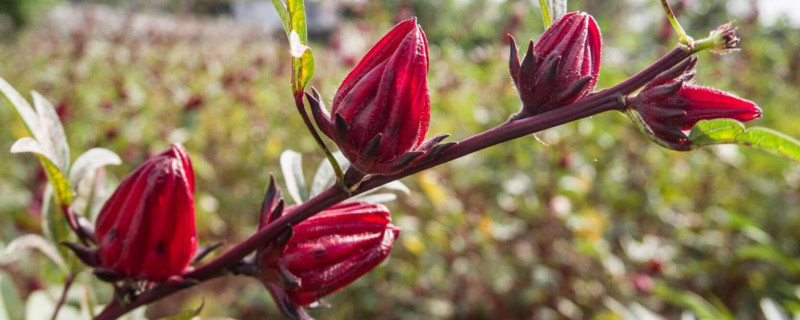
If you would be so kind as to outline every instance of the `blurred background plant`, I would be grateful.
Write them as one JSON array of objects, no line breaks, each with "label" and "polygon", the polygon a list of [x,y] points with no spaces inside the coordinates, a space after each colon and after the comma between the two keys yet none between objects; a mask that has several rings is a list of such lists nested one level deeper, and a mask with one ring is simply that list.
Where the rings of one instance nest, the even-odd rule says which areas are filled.
[{"label": "blurred background plant", "polygon": [[[755,150],[725,146],[684,153],[671,152],[649,142],[622,115],[604,114],[538,134],[493,148],[403,180],[412,192],[389,204],[394,223],[404,230],[386,263],[328,300],[336,308],[310,311],[319,318],[458,319],[496,318],[505,319],[657,319],[661,318],[786,319],[800,311],[800,165]],[[120,155],[124,164],[106,168],[110,187],[155,152],[182,141],[191,154],[197,176],[197,226],[201,243],[223,240],[229,246],[256,232],[258,208],[271,171],[281,179],[278,157],[285,148],[304,154],[304,171],[313,173],[322,156],[292,106],[285,38],[268,1],[94,1],[14,0],[0,3],[8,36],[0,38],[0,74],[23,93],[35,89],[55,104],[75,155],[94,146],[111,149]],[[519,103],[508,76],[506,34],[537,39],[543,29],[536,1],[509,0],[377,1],[309,1],[312,44],[318,66],[313,83],[328,101],[350,68],[383,32],[402,19],[417,15],[431,42],[431,133],[449,132],[458,140],[496,125],[518,110]],[[705,84],[736,93],[761,104],[765,116],[755,122],[800,138],[800,25],[796,16],[774,16],[775,0],[672,0],[685,28],[697,37],[734,18],[743,39],[741,53],[723,56],[700,53],[699,78]],[[605,42],[599,87],[609,87],[648,64],[677,43],[657,1],[572,0],[569,9],[589,12],[599,21]],[[225,277],[167,299],[133,316],[156,318],[205,304],[201,315],[250,319],[280,316],[264,289],[251,279]],[[24,234],[40,233],[45,176],[32,157],[5,154],[0,161],[0,249]],[[0,262],[0,312],[4,307],[14,319],[54,304],[64,280],[53,261],[36,254],[10,262],[4,254]],[[104,303],[110,292],[84,271],[67,302],[72,311],[61,317],[79,316],[80,303]],[[26,131],[9,106],[0,107],[0,150],[7,150]]]}]

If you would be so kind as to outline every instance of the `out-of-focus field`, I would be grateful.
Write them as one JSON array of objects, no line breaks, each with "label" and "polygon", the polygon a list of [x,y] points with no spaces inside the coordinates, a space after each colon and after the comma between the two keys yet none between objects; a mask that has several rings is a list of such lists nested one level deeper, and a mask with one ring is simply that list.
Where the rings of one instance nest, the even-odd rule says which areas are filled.
[{"label": "out-of-focus field", "polygon": [[[623,115],[608,113],[538,134],[506,143],[403,180],[413,193],[388,204],[402,233],[388,261],[352,285],[326,299],[334,307],[311,311],[321,319],[379,318],[384,319],[622,319],[645,309],[670,320],[690,312],[713,319],[725,313],[740,319],[761,319],[766,297],[788,311],[800,312],[800,166],[781,157],[736,147],[709,148],[690,153],[668,151],[646,140]],[[278,157],[285,148],[303,152],[308,177],[322,158],[295,109],[290,96],[288,52],[285,36],[222,18],[146,13],[79,5],[44,13],[26,28],[0,38],[0,75],[24,93],[35,89],[56,104],[75,156],[91,147],[101,146],[119,153],[125,164],[108,168],[108,177],[118,180],[171,142],[183,142],[191,154],[197,177],[197,224],[201,243],[223,240],[229,247],[256,231],[258,207],[271,171],[281,178]],[[508,76],[505,33],[513,33],[521,43],[542,33],[539,11],[528,1],[405,1],[403,5],[387,0],[352,6],[327,39],[318,36],[312,44],[318,66],[313,83],[329,101],[338,84],[365,50],[398,20],[416,14],[430,39],[431,135],[446,132],[456,141],[501,123],[520,106]],[[739,17],[727,12],[724,0],[688,0],[679,20],[697,38],[735,17],[743,39],[741,52],[724,56],[701,53],[697,82],[731,91],[761,104],[765,117],[754,122],[800,138],[800,30],[779,22],[766,26],[755,22],[751,9]],[[599,88],[609,87],[644,67],[676,44],[657,1],[570,1],[570,9],[592,12],[601,26],[605,42]],[[40,206],[45,177],[31,155],[8,155],[9,146],[26,131],[10,107],[0,103],[0,239],[4,244],[25,233],[40,233]],[[153,305],[147,314],[154,317],[174,314],[206,302],[201,315],[253,319],[279,317],[276,307],[258,282],[227,276]],[[52,275],[55,267],[45,259],[33,258],[2,268],[13,275],[23,294],[62,280]]]}]

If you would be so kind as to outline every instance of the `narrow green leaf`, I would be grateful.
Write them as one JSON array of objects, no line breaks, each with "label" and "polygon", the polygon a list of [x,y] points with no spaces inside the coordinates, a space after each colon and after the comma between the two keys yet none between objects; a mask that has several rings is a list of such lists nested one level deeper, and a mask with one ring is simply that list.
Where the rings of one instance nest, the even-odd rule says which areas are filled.
[{"label": "narrow green leaf", "polygon": [[52,186],[56,192],[59,205],[69,205],[73,199],[73,195],[70,184],[58,166],[51,160],[52,156],[35,139],[28,137],[24,137],[13,144],[10,153],[32,153],[38,157]]},{"label": "narrow green leaf", "polygon": [[58,245],[60,242],[69,240],[71,233],[66,217],[58,206],[53,204],[53,200],[54,198],[52,185],[48,185],[45,190],[43,197],[41,212],[42,212],[42,219],[41,223],[44,236],[54,244],[62,258],[67,258],[69,254],[66,247]]},{"label": "narrow green leaf", "polygon": [[24,314],[24,306],[17,289],[14,283],[8,275],[4,272],[0,272],[0,320],[11,320],[22,319]]},{"label": "narrow green leaf", "polygon": [[313,77],[315,68],[315,63],[311,49],[307,49],[301,58],[294,58],[293,61],[295,73],[295,77],[294,86],[295,93],[302,93],[305,89],[305,88]]},{"label": "narrow green leaf", "polygon": [[290,45],[290,51],[292,58],[293,71],[292,82],[294,93],[298,94],[302,93],[314,74],[315,64],[312,52],[308,46],[308,39],[304,0],[289,0],[285,2],[281,0],[272,0],[272,2],[282,20]]},{"label": "narrow green leaf", "polygon": [[286,190],[293,200],[295,204],[303,203],[307,198],[304,174],[302,170],[302,155],[292,150],[285,150],[280,156],[279,160],[286,185]]},{"label": "narrow green leaf", "polygon": [[102,148],[93,148],[88,150],[76,159],[70,171],[69,180],[72,185],[77,187],[78,183],[89,173],[102,167],[109,165],[118,165],[122,163],[120,157],[112,151]]},{"label": "narrow green leaf", "polygon": [[737,249],[735,253],[737,258],[741,260],[761,260],[772,264],[794,275],[800,274],[800,261],[798,261],[793,257],[791,257],[782,252],[778,249],[771,247],[760,245],[751,245],[747,246],[743,246]]},{"label": "narrow green leaf", "polygon": [[756,127],[747,129],[743,124],[738,121],[730,119],[719,119],[713,120],[700,121],[694,126],[689,134],[689,138],[694,148],[711,145],[722,144],[735,144],[763,150],[771,153],[783,156],[795,161],[800,162],[800,141],[776,131],[766,128]]},{"label": "narrow green leaf", "polygon": [[732,320],[735,318],[726,310],[721,310],[717,308],[712,304],[697,294],[690,291],[677,291],[664,284],[659,283],[654,286],[653,294],[673,304],[690,309],[701,319],[728,319]]},{"label": "narrow green leaf", "polygon": [[63,259],[54,245],[42,236],[34,234],[27,234],[19,237],[13,240],[6,248],[3,255],[4,257],[13,259],[18,253],[21,250],[37,250],[52,261],[66,274],[68,271],[67,265],[64,259]]},{"label": "narrow green leaf", "polygon": [[70,153],[65,132],[55,109],[51,103],[37,92],[33,91],[32,93],[34,105],[40,121],[43,139],[36,139],[44,146],[50,149],[54,157],[52,162],[60,168],[62,172],[68,172],[70,159]]},{"label": "narrow green leaf", "polygon": [[39,117],[34,109],[22,95],[17,91],[4,79],[0,76],[0,92],[2,92],[5,99],[21,118],[30,134],[34,136],[38,140],[45,138],[41,134],[41,126]]},{"label": "narrow green leaf", "polygon": [[285,3],[281,0],[271,0],[283,24],[283,25],[288,37],[291,29],[289,12],[287,8]]}]

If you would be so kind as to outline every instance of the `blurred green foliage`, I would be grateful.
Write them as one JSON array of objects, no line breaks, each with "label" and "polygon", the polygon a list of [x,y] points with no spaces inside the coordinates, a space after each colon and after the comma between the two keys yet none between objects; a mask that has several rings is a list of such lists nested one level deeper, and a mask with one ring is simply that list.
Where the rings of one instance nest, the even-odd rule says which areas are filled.
[{"label": "blurred green foliage", "polygon": [[[365,318],[400,319],[556,319],[621,319],[637,305],[671,320],[688,311],[700,317],[753,319],[762,317],[761,299],[770,297],[788,311],[800,311],[796,290],[800,280],[800,166],[777,156],[737,147],[714,147],[690,153],[671,152],[649,142],[620,114],[604,114],[537,134],[504,144],[405,179],[414,193],[390,204],[395,224],[404,229],[392,254],[383,265],[328,300],[334,307],[311,312],[322,319]],[[109,176],[119,180],[147,158],[174,141],[183,141],[192,156],[197,176],[197,221],[201,243],[224,240],[228,246],[245,238],[256,230],[258,208],[270,171],[279,176],[278,155],[287,148],[305,154],[308,175],[322,158],[291,103],[289,55],[283,35],[215,20],[183,18],[141,13],[108,15],[104,8],[82,7],[65,22],[56,18],[31,25],[12,42],[0,45],[0,74],[24,93],[35,88],[58,107],[74,154],[98,145],[119,153],[125,165],[108,168]],[[352,5],[330,41],[312,43],[317,65],[314,85],[329,99],[354,62],[396,21],[417,14],[430,40],[431,134],[449,132],[456,141],[501,123],[520,106],[507,74],[505,35],[511,32],[521,43],[542,33],[541,19],[531,1],[381,1]],[[765,28],[751,16],[733,17],[726,9],[725,1],[699,0],[680,7],[679,18],[689,33],[697,37],[736,17],[743,41],[741,53],[723,56],[700,53],[698,83],[731,91],[761,104],[765,116],[754,123],[800,138],[800,30],[780,21]],[[600,24],[605,42],[599,88],[611,86],[649,64],[676,44],[657,1],[584,1],[570,1],[570,9],[591,12]],[[201,315],[251,319],[277,316],[277,310],[258,282],[231,277],[211,282],[151,306],[149,316],[172,315],[206,302]],[[0,239],[4,244],[26,233],[38,233],[44,176],[31,156],[0,156]],[[39,288],[61,283],[56,267],[42,258],[1,267],[14,278],[23,298]],[[7,106],[0,107],[0,150],[6,150],[25,133],[21,123]],[[98,301],[103,303],[109,288],[84,274]]]}]

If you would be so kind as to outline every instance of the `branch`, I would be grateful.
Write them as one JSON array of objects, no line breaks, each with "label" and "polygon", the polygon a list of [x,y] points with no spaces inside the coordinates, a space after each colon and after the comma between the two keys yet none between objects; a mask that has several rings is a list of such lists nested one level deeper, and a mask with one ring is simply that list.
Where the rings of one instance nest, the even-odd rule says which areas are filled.
[{"label": "branch", "polygon": [[55,309],[52,316],[52,320],[56,320],[59,312],[62,306],[65,304],[68,293],[69,290],[74,280],[75,276],[75,274],[70,274],[65,281],[63,291],[55,307]]},{"label": "branch", "polygon": [[[614,87],[599,92],[569,105],[527,118],[504,123],[489,130],[466,139],[447,149],[429,161],[394,175],[370,177],[348,196],[337,184],[330,187],[272,223],[210,262],[182,275],[200,282],[226,274],[228,268],[235,265],[248,255],[274,240],[284,231],[325,209],[348,198],[410,175],[501,143],[587,117],[608,111],[626,109],[625,97],[631,94],[659,74],[673,67],[696,52],[684,47],[677,47],[645,69]],[[114,319],[137,307],[148,304],[161,299],[185,288],[172,287],[162,284],[143,293],[126,305],[119,304],[115,301],[109,304],[95,320],[109,320]]]}]

